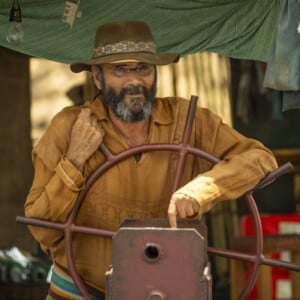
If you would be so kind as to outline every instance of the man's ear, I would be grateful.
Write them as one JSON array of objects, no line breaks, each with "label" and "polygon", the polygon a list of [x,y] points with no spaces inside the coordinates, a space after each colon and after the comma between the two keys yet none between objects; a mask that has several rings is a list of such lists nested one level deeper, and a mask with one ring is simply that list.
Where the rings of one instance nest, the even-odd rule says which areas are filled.
[{"label": "man's ear", "polygon": [[98,89],[101,90],[102,86],[101,87],[101,83],[99,79],[99,68],[97,66],[93,65],[91,67],[91,71],[93,78],[95,84]]}]

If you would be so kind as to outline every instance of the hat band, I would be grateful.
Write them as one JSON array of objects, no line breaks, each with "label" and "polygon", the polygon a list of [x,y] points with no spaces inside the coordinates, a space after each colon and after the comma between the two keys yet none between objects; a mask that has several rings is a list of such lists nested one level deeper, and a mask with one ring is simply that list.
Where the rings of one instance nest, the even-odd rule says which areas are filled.
[{"label": "hat band", "polygon": [[126,41],[122,41],[105,45],[106,46],[96,47],[94,49],[94,58],[97,57],[107,55],[123,53],[138,52],[147,52],[156,53],[156,44],[152,41],[132,41],[128,40]]}]

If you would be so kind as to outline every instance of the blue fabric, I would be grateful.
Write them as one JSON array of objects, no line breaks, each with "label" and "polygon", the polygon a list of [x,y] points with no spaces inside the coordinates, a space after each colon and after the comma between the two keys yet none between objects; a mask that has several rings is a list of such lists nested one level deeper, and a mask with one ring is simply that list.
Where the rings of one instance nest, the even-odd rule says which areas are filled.
[{"label": "blue fabric", "polygon": [[266,72],[264,80],[264,86],[270,88],[280,91],[283,91],[282,96],[283,105],[282,108],[284,110],[300,108],[300,0],[283,0],[279,18],[277,31],[272,48],[270,59],[268,60]]},{"label": "blue fabric", "polygon": [[[66,274],[62,272],[58,269],[54,267],[52,271],[51,282],[50,288],[53,292],[58,291],[61,296],[63,295],[68,299],[81,299],[81,295],[79,291],[73,281],[71,277]],[[93,300],[103,300],[104,298],[104,292],[103,294],[103,298],[99,296],[99,297],[92,295],[91,296]],[[102,292],[98,291],[96,292],[102,294]],[[89,288],[87,287],[87,289],[91,289]]]}]

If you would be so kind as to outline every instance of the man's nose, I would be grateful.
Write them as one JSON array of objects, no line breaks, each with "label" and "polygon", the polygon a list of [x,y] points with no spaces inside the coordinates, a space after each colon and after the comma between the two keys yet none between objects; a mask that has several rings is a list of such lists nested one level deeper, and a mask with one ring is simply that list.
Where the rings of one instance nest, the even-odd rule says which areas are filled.
[{"label": "man's nose", "polygon": [[132,86],[135,86],[141,84],[143,80],[142,81],[142,76],[137,73],[138,72],[129,72],[126,76],[127,81],[131,83]]}]

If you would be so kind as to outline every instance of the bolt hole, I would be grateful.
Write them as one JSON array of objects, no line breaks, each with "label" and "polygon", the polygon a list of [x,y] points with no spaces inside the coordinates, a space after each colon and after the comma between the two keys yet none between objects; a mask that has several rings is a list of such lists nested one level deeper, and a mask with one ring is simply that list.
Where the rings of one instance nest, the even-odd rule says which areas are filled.
[{"label": "bolt hole", "polygon": [[154,244],[147,244],[144,252],[145,254],[146,259],[151,262],[154,262],[158,260],[160,256],[160,251],[158,245]]}]

